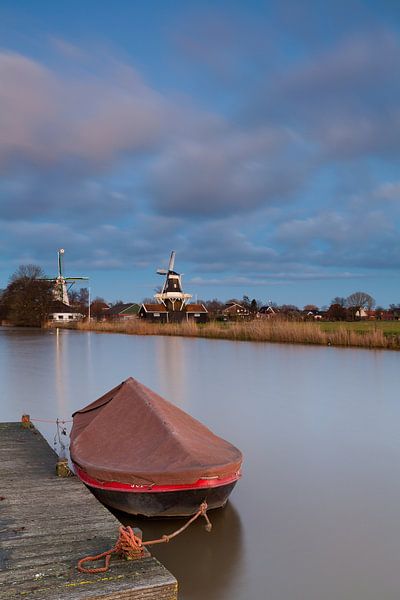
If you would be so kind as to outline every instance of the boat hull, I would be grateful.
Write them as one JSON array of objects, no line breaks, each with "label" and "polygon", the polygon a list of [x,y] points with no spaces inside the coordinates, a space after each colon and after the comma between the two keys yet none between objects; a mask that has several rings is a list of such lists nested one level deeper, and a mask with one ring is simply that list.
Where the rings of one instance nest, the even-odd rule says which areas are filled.
[{"label": "boat hull", "polygon": [[228,484],[206,489],[189,489],[177,491],[136,493],[129,492],[106,490],[88,486],[97,499],[105,505],[109,507],[132,515],[150,517],[181,517],[193,515],[197,512],[201,503],[206,500],[209,509],[222,508],[226,503],[228,498],[236,483],[235,481]]}]

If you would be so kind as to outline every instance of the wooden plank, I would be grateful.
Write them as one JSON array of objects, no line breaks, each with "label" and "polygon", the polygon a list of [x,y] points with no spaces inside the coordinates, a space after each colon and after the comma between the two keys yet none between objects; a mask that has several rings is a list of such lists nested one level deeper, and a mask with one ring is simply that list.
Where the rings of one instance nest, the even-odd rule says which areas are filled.
[{"label": "wooden plank", "polygon": [[36,429],[23,429],[19,423],[0,423],[0,516],[0,600],[15,600],[27,597],[39,600],[81,600],[85,599],[96,600],[177,600],[177,581],[150,553],[139,561],[129,561],[116,557],[112,557],[110,571],[98,574],[81,574],[76,569],[77,561],[84,556],[98,554],[113,547],[118,536],[119,521],[74,477],[63,479],[55,475],[56,454]]}]

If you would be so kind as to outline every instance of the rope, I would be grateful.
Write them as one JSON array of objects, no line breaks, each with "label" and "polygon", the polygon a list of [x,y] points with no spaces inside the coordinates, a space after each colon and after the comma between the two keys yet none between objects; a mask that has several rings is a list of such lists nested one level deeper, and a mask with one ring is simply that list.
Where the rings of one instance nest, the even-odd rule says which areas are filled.
[{"label": "rope", "polygon": [[59,419],[53,420],[42,419],[34,418],[30,418],[31,421],[43,422],[48,423],[56,423],[64,424],[72,422],[72,420],[63,420]]},{"label": "rope", "polygon": [[[88,556],[79,560],[77,568],[80,572],[87,573],[102,573],[108,570],[112,554],[117,554],[124,557],[128,560],[135,560],[141,558],[144,553],[144,547],[162,543],[166,543],[187,529],[198,517],[203,516],[206,521],[205,531],[211,532],[212,525],[206,513],[208,507],[205,500],[200,506],[198,511],[179,529],[168,535],[164,535],[160,538],[143,542],[134,532],[130,526],[125,527],[121,526],[119,529],[119,537],[114,547],[100,554],[93,556]],[[101,559],[105,557],[105,563],[103,567],[94,568],[84,567],[83,564],[87,562],[93,562]]]},{"label": "rope", "polygon": [[31,418],[30,415],[26,414],[22,415],[21,424],[23,428],[28,429],[34,427],[32,421],[46,423],[56,424],[56,432],[54,436],[54,440],[53,444],[55,452],[59,455],[60,458],[64,458],[66,454],[66,445],[63,441],[63,436],[67,437],[67,430],[66,423],[71,423],[73,420],[61,419],[57,418],[56,420],[51,419],[47,419]]}]

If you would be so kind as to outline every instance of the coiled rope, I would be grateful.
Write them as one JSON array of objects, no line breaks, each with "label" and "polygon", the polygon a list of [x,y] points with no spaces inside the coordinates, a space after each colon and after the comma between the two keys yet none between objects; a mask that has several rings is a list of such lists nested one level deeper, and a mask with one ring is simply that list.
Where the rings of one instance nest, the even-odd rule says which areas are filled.
[{"label": "coiled rope", "polygon": [[[77,568],[80,572],[87,573],[99,573],[106,572],[109,568],[110,561],[113,554],[117,554],[129,560],[136,560],[144,555],[144,547],[162,543],[166,543],[184,531],[197,519],[202,515],[206,521],[205,530],[210,532],[213,527],[206,513],[208,506],[205,500],[201,504],[198,511],[182,527],[170,534],[164,535],[160,538],[143,542],[140,537],[136,535],[130,526],[125,527],[121,526],[119,529],[119,537],[114,547],[100,554],[93,556],[88,556],[79,560]],[[93,568],[82,566],[87,562],[93,562],[101,559],[105,557],[105,563],[103,567]]]}]

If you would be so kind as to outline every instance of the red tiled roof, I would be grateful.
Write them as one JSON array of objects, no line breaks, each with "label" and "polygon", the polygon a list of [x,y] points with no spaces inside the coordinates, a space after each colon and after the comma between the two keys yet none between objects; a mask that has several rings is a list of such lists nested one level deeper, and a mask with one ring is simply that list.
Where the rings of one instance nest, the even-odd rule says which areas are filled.
[{"label": "red tiled roof", "polygon": [[166,307],[162,304],[143,304],[142,303],[141,308],[143,307],[146,312],[167,312],[167,311]]},{"label": "red tiled roof", "polygon": [[190,304],[186,305],[186,312],[208,312],[204,305],[202,304]]}]

